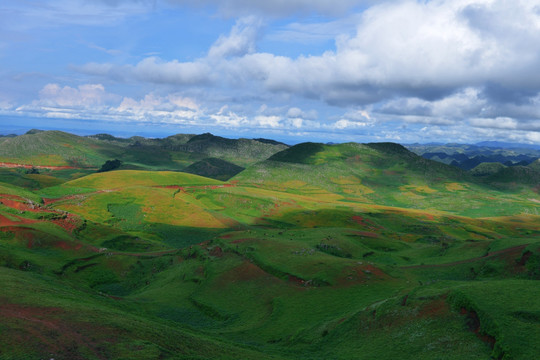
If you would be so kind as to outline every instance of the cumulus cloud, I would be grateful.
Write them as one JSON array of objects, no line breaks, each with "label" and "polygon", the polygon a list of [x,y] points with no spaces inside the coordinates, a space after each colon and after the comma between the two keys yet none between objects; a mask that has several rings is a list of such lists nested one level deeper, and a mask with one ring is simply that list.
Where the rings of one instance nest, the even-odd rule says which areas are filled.
[{"label": "cumulus cloud", "polygon": [[140,99],[136,99],[107,92],[103,84],[84,84],[75,88],[68,86],[62,86],[58,84],[48,84],[39,91],[39,99],[32,101],[31,104],[20,106],[10,112],[14,114],[25,114],[39,117],[62,118],[76,118],[89,119],[98,118],[103,120],[169,123],[189,123],[197,120],[201,113],[200,105],[193,99],[174,93],[163,96],[152,93],[147,94]]},{"label": "cumulus cloud", "polygon": [[262,23],[260,19],[253,16],[249,16],[238,20],[228,36],[221,35],[209,50],[208,55],[209,58],[222,58],[232,56],[240,56],[255,52],[255,48],[256,42]]},{"label": "cumulus cloud", "polygon": [[[301,56],[296,59],[267,53],[255,53],[255,44],[260,24],[253,16],[239,20],[229,35],[220,37],[209,50],[209,58],[236,56],[209,69],[207,57],[191,63],[174,61],[164,62],[149,58],[134,66],[131,72],[137,79],[146,81],[194,84],[207,81],[209,72],[213,72],[213,78],[232,78],[261,84],[267,91],[283,91],[323,100],[331,104],[343,106],[372,103],[397,96],[414,97],[430,101],[441,99],[461,89],[475,87],[484,89],[484,94],[489,97],[500,96],[504,88],[507,99],[510,95],[525,88],[535,95],[540,89],[540,74],[535,70],[540,63],[540,44],[536,40],[540,34],[539,17],[533,7],[523,1],[511,4],[515,11],[509,12],[507,1],[499,0],[487,2],[478,0],[455,0],[447,1],[383,3],[366,10],[360,18],[355,35],[349,38],[339,37],[335,49],[318,56]],[[482,13],[489,15],[492,23],[502,22],[511,36],[498,36],[498,28],[483,26],[479,18]],[[109,65],[89,64],[81,69],[90,73],[109,72]]]},{"label": "cumulus cloud", "polygon": [[[251,126],[264,128],[297,129],[320,126],[339,131],[368,131],[374,124],[395,123],[419,128],[429,123],[434,137],[444,127],[450,134],[472,128],[475,134],[502,134],[506,130],[522,132],[522,138],[535,138],[525,133],[540,131],[540,42],[540,2],[524,0],[498,0],[364,1],[292,0],[262,1],[240,0],[167,0],[169,5],[213,6],[238,19],[230,31],[219,36],[200,58],[188,61],[147,57],[129,64],[109,63],[90,63],[72,68],[83,73],[122,83],[148,83],[157,88],[164,84],[180,93],[186,89],[199,92],[197,99],[182,95],[175,99],[155,92],[139,99],[129,97],[113,100],[99,85],[84,85],[74,88],[51,84],[44,88],[36,105],[74,109],[89,106],[140,119],[149,118],[181,119],[231,127]],[[369,8],[323,23],[285,25],[270,37],[270,41],[282,41],[293,33],[297,42],[326,39],[331,32],[336,46],[312,55],[287,56],[259,50],[259,41],[264,35],[263,29],[270,21],[267,16],[288,16],[298,13],[332,15],[354,11],[360,5]],[[150,3],[125,0],[101,0],[101,4],[115,9],[148,7]],[[321,110],[325,103],[334,113],[328,117],[323,111],[307,110],[306,104]],[[271,104],[272,108],[251,111],[254,102]],[[398,132],[386,131],[385,136],[396,139]],[[213,101],[211,110],[201,105]]]},{"label": "cumulus cloud", "polygon": [[124,98],[118,107],[110,109],[111,113],[116,114],[123,119],[134,119],[140,121],[155,121],[163,123],[195,123],[200,115],[199,107],[193,99],[185,98],[175,95],[171,95],[164,97],[158,96],[154,94],[148,94],[143,98],[138,100],[128,97]]},{"label": "cumulus cloud", "polygon": [[105,87],[101,84],[87,84],[81,85],[75,88],[68,86],[61,87],[59,84],[47,84],[39,93],[40,100],[33,103],[45,106],[74,107],[87,107],[103,105],[106,101],[115,98],[115,96],[105,92]]},{"label": "cumulus cloud", "polygon": [[493,23],[506,22],[509,15],[514,16],[511,23],[521,25],[507,29],[513,33],[512,37],[500,37],[486,29],[479,31],[464,14],[471,5],[481,3],[474,0],[445,1],[388,3],[370,8],[363,14],[355,36],[338,40],[336,51],[329,51],[319,56],[302,56],[296,59],[285,58],[268,54],[253,54],[242,59],[242,66],[251,67],[268,89],[302,93],[307,96],[316,96],[330,103],[343,105],[373,102],[395,96],[412,96],[431,101],[445,97],[461,88],[478,86],[486,87],[488,83],[497,84],[511,93],[527,87],[537,92],[540,88],[540,77],[534,69],[540,64],[540,43],[533,40],[540,35],[539,20],[533,8],[523,1],[512,5],[521,9],[509,14],[505,1],[493,1],[488,9],[478,5],[476,12],[489,11],[490,18]]},{"label": "cumulus cloud", "polygon": [[317,119],[318,115],[317,111],[315,110],[311,110],[305,111],[297,107],[293,107],[288,109],[286,116],[291,119],[297,118],[302,119],[312,120]]},{"label": "cumulus cloud", "polygon": [[207,63],[199,61],[193,62],[181,62],[177,60],[165,61],[157,57],[153,56],[144,59],[135,65],[122,65],[89,63],[81,66],[73,66],[73,69],[87,74],[105,77],[119,81],[138,81],[161,84],[193,85],[200,84],[205,84],[210,82],[212,73],[211,68]]}]

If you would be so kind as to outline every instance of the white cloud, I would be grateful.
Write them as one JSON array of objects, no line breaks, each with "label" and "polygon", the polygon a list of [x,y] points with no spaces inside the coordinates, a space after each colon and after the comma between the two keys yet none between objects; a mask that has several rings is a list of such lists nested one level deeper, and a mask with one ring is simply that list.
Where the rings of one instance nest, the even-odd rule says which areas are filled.
[{"label": "white cloud", "polygon": [[[256,127],[274,129],[305,129],[318,126],[326,129],[363,131],[376,125],[393,123],[420,128],[424,123],[434,126],[431,136],[440,136],[437,131],[455,135],[452,131],[474,129],[473,133],[488,136],[488,131],[520,131],[530,133],[540,130],[540,41],[540,3],[536,0],[502,0],[360,1],[294,0],[262,1],[240,0],[198,0],[198,5],[216,6],[223,12],[240,16],[229,32],[221,35],[200,58],[188,61],[150,57],[128,64],[91,63],[73,68],[81,72],[121,83],[152,84],[152,91],[142,98],[120,97],[106,93],[102,84],[73,87],[49,84],[41,91],[39,100],[32,104],[34,110],[45,109],[51,114],[58,113],[74,117],[80,109],[138,120],[189,121],[231,127]],[[344,14],[361,5],[373,5],[364,11],[353,13],[341,19],[320,23],[284,25],[266,40],[282,42],[287,34],[296,36],[296,41],[327,41],[329,32],[335,40],[335,47],[314,55],[287,56],[258,51],[263,25],[270,21],[267,16],[284,16],[294,14]],[[86,2],[92,17],[106,3],[113,11],[147,9],[150,3],[124,0],[102,0],[101,6]],[[195,5],[195,0],[169,0],[170,4]],[[74,13],[72,5],[66,5],[66,13]],[[270,106],[254,111],[261,102]],[[388,131],[387,136],[398,136]],[[266,41],[265,48],[272,49]]]},{"label": "white cloud", "polygon": [[165,61],[157,57],[153,56],[144,59],[135,65],[121,65],[89,63],[81,66],[73,66],[73,69],[88,74],[106,77],[114,80],[127,82],[134,80],[151,83],[164,84],[190,85],[205,84],[211,82],[212,68],[208,63],[200,61],[190,62],[181,62],[177,60]]},{"label": "white cloud", "polygon": [[149,57],[138,63],[134,68],[130,69],[134,76],[139,80],[158,83],[185,84],[195,84],[207,82],[209,80],[208,75],[210,72],[210,67],[203,63],[199,62],[180,62],[176,60],[165,62],[156,57]]},{"label": "white cloud", "polygon": [[[338,36],[335,50],[316,56],[301,56],[295,59],[268,53],[255,53],[255,44],[261,24],[256,17],[241,18],[227,35],[222,35],[208,51],[208,57],[192,62],[162,61],[154,57],[147,58],[133,67],[116,67],[109,65],[88,64],[80,69],[88,73],[103,74],[113,77],[133,77],[138,80],[159,83],[200,84],[211,81],[222,81],[252,83],[268,91],[282,91],[305,96],[344,106],[361,103],[367,104],[400,95],[431,100],[439,98],[462,88],[479,87],[488,82],[497,82],[508,88],[526,83],[540,89],[540,77],[535,70],[540,63],[540,45],[536,40],[540,34],[540,28],[536,27],[537,15],[531,15],[532,8],[521,2],[516,5],[520,11],[513,11],[514,22],[524,22],[521,33],[518,27],[509,28],[515,38],[528,39],[529,47],[505,37],[496,37],[489,29],[480,31],[471,18],[465,15],[472,4],[482,11],[482,0],[442,0],[418,3],[413,1],[391,2],[373,6],[358,17],[357,33],[351,37]],[[494,22],[509,17],[503,0],[494,0],[489,10]],[[216,65],[215,58],[222,59]]]},{"label": "white cloud", "polygon": [[287,117],[292,119],[296,118],[303,119],[312,120],[317,119],[318,115],[317,111],[313,110],[305,111],[297,107],[293,107],[288,110],[286,115]]},{"label": "white cloud", "polygon": [[249,16],[238,20],[228,36],[221,35],[215,43],[211,47],[208,52],[208,57],[212,59],[215,58],[222,58],[232,56],[240,56],[255,52],[255,45],[262,23],[260,19],[253,16]]},{"label": "white cloud", "polygon": [[280,116],[273,116],[259,115],[254,118],[255,122],[255,124],[264,128],[268,127],[273,128],[280,127],[281,125],[281,120],[282,120]]},{"label": "white cloud", "polygon": [[97,106],[101,105],[115,97],[106,93],[103,85],[99,84],[85,84],[74,88],[67,86],[62,87],[57,84],[47,84],[39,93],[40,100],[36,103],[42,105],[68,107],[84,107]]},{"label": "white cloud", "polygon": [[470,120],[470,124],[476,127],[482,127],[502,129],[506,129],[515,130],[518,126],[518,122],[514,119],[506,117],[499,117],[497,118],[474,118]]},{"label": "white cloud", "polygon": [[244,125],[248,122],[246,118],[235,113],[229,110],[227,105],[224,105],[218,112],[214,114],[209,115],[210,119],[214,120],[215,123],[220,126],[231,127],[239,127]]}]

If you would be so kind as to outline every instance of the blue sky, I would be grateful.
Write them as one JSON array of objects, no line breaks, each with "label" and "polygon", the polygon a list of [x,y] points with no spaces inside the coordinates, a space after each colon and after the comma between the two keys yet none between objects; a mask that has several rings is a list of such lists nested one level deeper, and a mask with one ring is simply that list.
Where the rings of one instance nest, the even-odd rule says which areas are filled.
[{"label": "blue sky", "polygon": [[207,132],[230,137],[268,137],[293,143],[303,141],[333,141],[457,142],[472,143],[483,139],[540,144],[540,0],[424,0],[420,1],[318,0],[3,0],[0,5],[0,133],[21,133],[31,128],[64,130],[80,134],[107,132],[122,136],[140,135],[151,136]]}]

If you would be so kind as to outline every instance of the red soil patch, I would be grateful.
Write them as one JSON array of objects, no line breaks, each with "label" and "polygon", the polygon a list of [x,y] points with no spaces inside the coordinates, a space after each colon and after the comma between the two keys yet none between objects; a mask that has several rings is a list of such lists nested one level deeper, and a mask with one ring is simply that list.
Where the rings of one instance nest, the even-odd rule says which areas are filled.
[{"label": "red soil patch", "polygon": [[[9,199],[10,195],[0,195],[0,203],[11,208],[21,211],[26,211],[38,213],[39,212],[60,214],[64,213],[52,210],[44,209],[38,204],[29,204],[31,203],[17,201],[19,199],[23,199],[17,196],[12,197],[17,199],[17,200]],[[78,227],[79,223],[78,217],[72,214],[68,214],[64,217],[50,220],[49,221],[65,229],[66,231],[71,233]],[[0,226],[16,224],[12,221],[11,224],[7,218],[3,217],[4,219],[0,218]],[[37,220],[31,220],[19,217],[17,217],[20,221],[20,223],[34,223],[39,221]]]},{"label": "red soil patch", "polygon": [[478,338],[489,345],[493,349],[497,340],[494,337],[487,334],[480,334],[480,326],[481,324],[478,316],[476,312],[472,310],[468,310],[465,308],[461,308],[460,311],[461,314],[466,316],[466,322],[468,326],[470,331],[474,332]]},{"label": "red soil patch", "polygon": [[42,211],[37,207],[28,203],[9,199],[4,198],[0,198],[0,204],[2,204],[8,207],[21,211],[40,212],[38,211]]},{"label": "red soil patch", "polygon": [[293,275],[288,274],[288,282],[297,285],[302,286],[306,286],[308,283],[304,280]]},{"label": "red soil patch", "polygon": [[0,167],[9,168],[22,168],[29,169],[34,168],[39,169],[60,170],[71,169],[75,169],[75,167],[69,166],[54,166],[34,165],[24,164],[14,163],[4,162],[0,162]]},{"label": "red soil patch", "polygon": [[51,222],[61,227],[67,231],[67,232],[71,233],[76,229],[78,228],[79,224],[79,220],[75,215],[71,214],[66,214],[68,215],[64,218],[51,220]]},{"label": "red soil patch", "polygon": [[272,277],[259,267],[252,263],[248,261],[244,261],[242,264],[236,267],[229,272],[226,276],[231,278],[233,280],[248,281],[257,279],[263,277]]},{"label": "red soil patch", "polygon": [[355,216],[352,217],[352,220],[361,225],[366,226],[368,225],[364,222],[364,218],[360,216],[355,215]]},{"label": "red soil patch", "polygon": [[93,247],[88,247],[89,250],[96,252],[106,252],[111,255],[131,256],[136,257],[147,257],[145,256],[153,257],[157,257],[161,256],[178,252],[178,249],[166,250],[155,252],[133,253],[128,253],[113,251],[104,250],[99,248]]},{"label": "red soil patch", "polygon": [[83,195],[77,194],[75,195],[71,195],[59,198],[53,198],[55,199],[49,198],[43,198],[44,205],[47,205],[58,202],[58,201],[74,199],[83,199],[84,197]]},{"label": "red soil patch", "polygon": [[424,303],[420,308],[418,313],[419,317],[427,317],[429,318],[437,316],[441,316],[450,313],[450,308],[448,304],[445,300],[446,296],[444,297]]},{"label": "red soil patch", "polygon": [[21,211],[27,211],[36,212],[41,211],[40,205],[35,203],[29,202],[29,200],[22,197],[16,195],[4,194],[0,194],[0,203],[8,207]]},{"label": "red soil patch", "polygon": [[428,220],[433,221],[434,219],[434,215],[430,214],[424,214],[424,215],[427,219]]},{"label": "red soil patch", "polygon": [[525,266],[527,262],[529,259],[533,254],[531,251],[527,250],[526,252],[522,254],[522,256],[518,262],[517,261],[517,265],[521,266]]},{"label": "red soil patch", "polygon": [[259,281],[269,281],[275,283],[282,281],[276,277],[266,272],[255,264],[245,259],[241,264],[222,274],[219,278],[218,282],[218,286],[227,287],[236,282]]},{"label": "red soil patch", "polygon": [[371,232],[355,231],[354,234],[366,237],[377,238],[379,237],[379,235],[375,233]]},{"label": "red soil patch", "polygon": [[221,258],[223,255],[223,250],[218,246],[217,246],[213,248],[209,253],[210,256]]},{"label": "red soil patch", "polygon": [[82,244],[78,243],[72,243],[64,241],[58,241],[54,243],[54,247],[59,249],[66,250],[79,250],[82,248]]},{"label": "red soil patch", "polygon": [[241,239],[234,240],[230,243],[235,244],[242,243],[247,241],[258,240],[254,238],[243,238]]},{"label": "red soil patch", "polygon": [[[77,360],[87,358],[83,354],[88,351],[93,354],[96,358],[105,360],[107,358],[102,351],[103,340],[114,341],[115,330],[80,322],[73,322],[72,317],[62,308],[25,306],[18,304],[14,304],[1,301],[0,314],[3,324],[8,329],[3,334],[3,342],[20,348],[25,347],[31,351],[35,350],[52,358],[57,357]],[[78,349],[84,349],[81,354]]]},{"label": "red soil patch", "polygon": [[342,272],[338,280],[338,285],[343,286],[349,286],[357,284],[363,284],[370,280],[390,279],[390,277],[380,269],[370,264],[364,264],[356,266],[345,268]]},{"label": "red soil patch", "polygon": [[370,219],[365,218],[361,216],[355,215],[356,216],[352,216],[351,220],[352,220],[358,224],[371,230],[375,230],[380,228],[380,227],[375,225]]},{"label": "red soil patch", "polygon": [[18,219],[16,220],[11,220],[6,217],[2,215],[0,215],[0,227],[10,226],[14,226],[28,224],[32,224],[38,222],[37,220],[26,219],[15,215],[11,215],[11,217]]},{"label": "red soil patch", "polygon": [[217,189],[226,188],[236,187],[236,183],[234,184],[230,183],[232,184],[210,185],[185,186],[177,185],[159,185],[153,186],[158,188],[175,189],[185,192],[187,190],[201,190],[209,189],[213,190]]}]

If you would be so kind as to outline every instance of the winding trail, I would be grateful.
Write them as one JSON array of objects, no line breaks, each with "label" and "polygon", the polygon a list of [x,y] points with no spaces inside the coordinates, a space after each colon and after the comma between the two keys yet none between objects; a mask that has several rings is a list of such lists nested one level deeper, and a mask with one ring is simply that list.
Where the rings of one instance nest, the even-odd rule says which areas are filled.
[{"label": "winding trail", "polygon": [[16,163],[4,162],[0,162],[0,167],[9,168],[21,168],[30,169],[34,168],[39,169],[57,170],[76,169],[76,167],[68,166],[56,166],[36,165],[24,164]]}]

